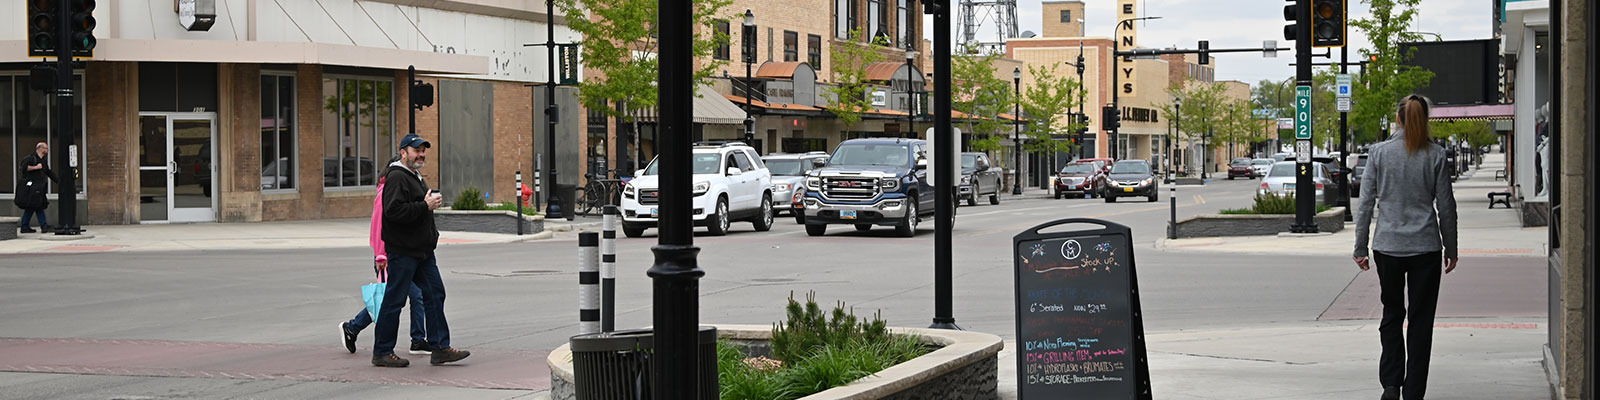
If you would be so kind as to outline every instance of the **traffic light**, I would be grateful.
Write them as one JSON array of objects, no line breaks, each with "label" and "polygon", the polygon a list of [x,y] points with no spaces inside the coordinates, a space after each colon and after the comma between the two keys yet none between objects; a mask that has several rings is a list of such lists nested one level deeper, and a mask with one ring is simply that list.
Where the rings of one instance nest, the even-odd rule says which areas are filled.
[{"label": "traffic light", "polygon": [[1284,19],[1291,23],[1284,27],[1283,33],[1286,41],[1294,41],[1298,39],[1298,24],[1301,19],[1301,12],[1298,1],[1292,0],[1284,8]]},{"label": "traffic light", "polygon": [[73,57],[92,57],[93,51],[97,41],[93,34],[93,30],[96,26],[96,21],[92,14],[96,4],[94,0],[71,0],[70,29],[71,48]]},{"label": "traffic light", "polygon": [[1117,130],[1120,126],[1120,111],[1117,107],[1111,106],[1105,106],[1102,110],[1102,130],[1107,131]]},{"label": "traffic light", "polygon": [[1347,31],[1346,16],[1346,4],[1344,0],[1313,0],[1314,4],[1312,8],[1313,47],[1341,47],[1345,45],[1345,39]]},{"label": "traffic light", "polygon": [[53,56],[57,44],[56,39],[56,31],[57,27],[56,2],[52,0],[27,0],[26,26],[28,27],[28,57],[46,57]]},{"label": "traffic light", "polygon": [[424,83],[419,80],[413,82],[410,88],[410,106],[415,109],[420,109],[434,105],[434,86],[428,83]]},{"label": "traffic light", "polygon": [[1085,71],[1084,56],[1080,53],[1077,57],[1075,66],[1077,74],[1081,76],[1083,75]]},{"label": "traffic light", "polygon": [[1209,48],[1209,40],[1201,40],[1198,44],[1199,49],[1198,58],[1198,65],[1205,65],[1209,64],[1210,57],[1208,52]]}]

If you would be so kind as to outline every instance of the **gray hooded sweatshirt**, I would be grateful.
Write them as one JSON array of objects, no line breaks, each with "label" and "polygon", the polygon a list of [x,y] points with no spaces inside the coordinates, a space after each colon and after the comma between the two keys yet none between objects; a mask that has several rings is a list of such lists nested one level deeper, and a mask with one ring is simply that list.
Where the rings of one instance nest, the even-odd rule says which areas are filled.
[{"label": "gray hooded sweatshirt", "polygon": [[[1439,145],[1431,144],[1413,154],[1406,150],[1403,130],[1399,130],[1390,140],[1374,145],[1369,153],[1368,163],[1362,178],[1359,206],[1356,212],[1356,237],[1354,257],[1369,257],[1369,236],[1372,242],[1370,250],[1393,256],[1407,256],[1442,251],[1445,258],[1457,258],[1457,215],[1449,169],[1446,165],[1446,153]],[[1376,234],[1368,236],[1375,206],[1383,211],[1378,215]]]}]

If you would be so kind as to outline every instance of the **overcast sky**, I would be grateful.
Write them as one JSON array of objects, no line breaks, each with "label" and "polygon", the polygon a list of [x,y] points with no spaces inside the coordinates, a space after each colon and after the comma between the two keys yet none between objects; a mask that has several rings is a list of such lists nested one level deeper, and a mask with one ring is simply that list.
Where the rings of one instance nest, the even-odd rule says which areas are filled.
[{"label": "overcast sky", "polygon": [[[1159,20],[1145,21],[1139,30],[1138,40],[1141,47],[1154,48],[1175,47],[1193,49],[1201,39],[1210,40],[1210,48],[1260,48],[1264,40],[1277,40],[1280,47],[1292,47],[1292,42],[1283,41],[1282,31],[1287,22],[1282,19],[1284,0],[1141,0],[1141,11],[1144,16],[1161,16]],[[1438,33],[1445,40],[1485,39],[1492,37],[1492,0],[1422,0],[1413,30]],[[1288,65],[1295,57],[1291,52],[1280,52],[1276,58],[1264,58],[1258,53],[1234,53],[1212,56],[1218,61],[1217,80],[1241,80],[1253,84],[1263,79],[1283,79],[1293,75],[1293,68]],[[1086,35],[1092,37],[1110,37],[1114,30],[1116,0],[1086,0]],[[1018,0],[1018,19],[1020,31],[1042,32],[1041,0]],[[1357,50],[1367,46],[1367,39],[1357,29],[1351,28],[1351,60],[1359,59]],[[1370,15],[1367,5],[1359,0],[1350,0],[1349,9],[1352,18],[1364,18]],[[931,39],[932,26],[930,17],[924,20]],[[995,32],[991,22],[978,32]],[[958,8],[952,10],[952,20],[958,19]],[[959,31],[959,26],[952,26],[952,33]],[[1423,35],[1431,41],[1433,35]]]}]

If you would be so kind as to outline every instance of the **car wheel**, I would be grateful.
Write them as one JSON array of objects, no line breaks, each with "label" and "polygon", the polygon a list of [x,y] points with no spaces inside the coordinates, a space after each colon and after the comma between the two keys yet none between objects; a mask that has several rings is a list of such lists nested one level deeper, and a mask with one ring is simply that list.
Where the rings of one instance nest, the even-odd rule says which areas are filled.
[{"label": "car wheel", "polygon": [[989,199],[989,203],[992,205],[999,205],[1000,203],[1000,198],[999,200],[998,192],[995,193],[990,195]]},{"label": "car wheel", "polygon": [[1227,179],[1230,180],[1234,180],[1235,177],[1234,176],[1230,174]]},{"label": "car wheel", "polygon": [[873,226],[870,224],[855,224],[854,226],[857,231],[867,231],[871,230]]},{"label": "car wheel", "polygon": [[720,198],[717,203],[715,213],[708,218],[712,218],[708,225],[708,233],[713,236],[722,236],[727,234],[729,227],[727,200],[724,198]]},{"label": "car wheel", "polygon": [[917,205],[917,201],[913,196],[907,204],[907,212],[904,218],[900,223],[896,225],[896,234],[902,237],[914,237],[919,219]]},{"label": "car wheel", "polygon": [[807,224],[805,226],[808,236],[822,236],[826,233],[827,225],[823,224]]},{"label": "car wheel", "polygon": [[974,185],[972,194],[967,197],[967,206],[977,206],[977,198],[982,188],[975,184]]},{"label": "car wheel", "polygon": [[760,215],[752,221],[757,232],[764,232],[768,231],[772,228],[774,220],[774,212],[772,209],[771,201],[770,197],[764,196],[761,205]]},{"label": "car wheel", "polygon": [[799,211],[794,211],[796,212],[792,212],[794,219],[797,224],[805,224],[805,218],[803,212]]},{"label": "car wheel", "polygon": [[623,225],[623,231],[624,235],[629,238],[637,238],[642,236],[646,228],[647,227],[641,226],[637,226]]},{"label": "car wheel", "polygon": [[1147,202],[1154,202],[1158,201],[1158,194],[1154,191],[1156,190],[1152,190],[1152,193],[1148,196],[1147,197]]},{"label": "car wheel", "polygon": [[1107,203],[1115,203],[1115,197],[1110,195],[1106,195],[1102,197],[1104,197],[1104,201]]}]

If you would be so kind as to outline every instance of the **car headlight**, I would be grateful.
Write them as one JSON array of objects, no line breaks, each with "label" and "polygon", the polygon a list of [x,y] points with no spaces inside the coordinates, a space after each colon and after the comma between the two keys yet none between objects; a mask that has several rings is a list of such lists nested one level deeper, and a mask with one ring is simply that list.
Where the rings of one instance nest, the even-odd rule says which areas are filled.
[{"label": "car headlight", "polygon": [[1144,186],[1149,185],[1153,182],[1153,176],[1152,178],[1148,178],[1142,181],[1141,180],[1140,186]]},{"label": "car headlight", "polygon": [[637,189],[630,183],[624,185],[623,193],[624,197],[631,199],[635,198],[636,192]]},{"label": "car headlight", "polygon": [[774,185],[775,192],[776,191],[781,191],[779,192],[791,190],[790,189],[792,185],[788,184],[781,183]]},{"label": "car headlight", "polygon": [[882,190],[891,192],[899,189],[899,183],[897,179],[889,178],[884,179],[879,179],[879,186]]},{"label": "car headlight", "polygon": [[807,189],[813,191],[820,191],[821,186],[822,182],[821,178],[817,177],[807,177],[805,183]]},{"label": "car headlight", "polygon": [[963,176],[961,180],[961,185],[966,185],[971,184],[972,178],[971,176]]},{"label": "car headlight", "polygon": [[693,195],[698,196],[706,194],[710,188],[709,182],[696,182],[693,188]]}]

